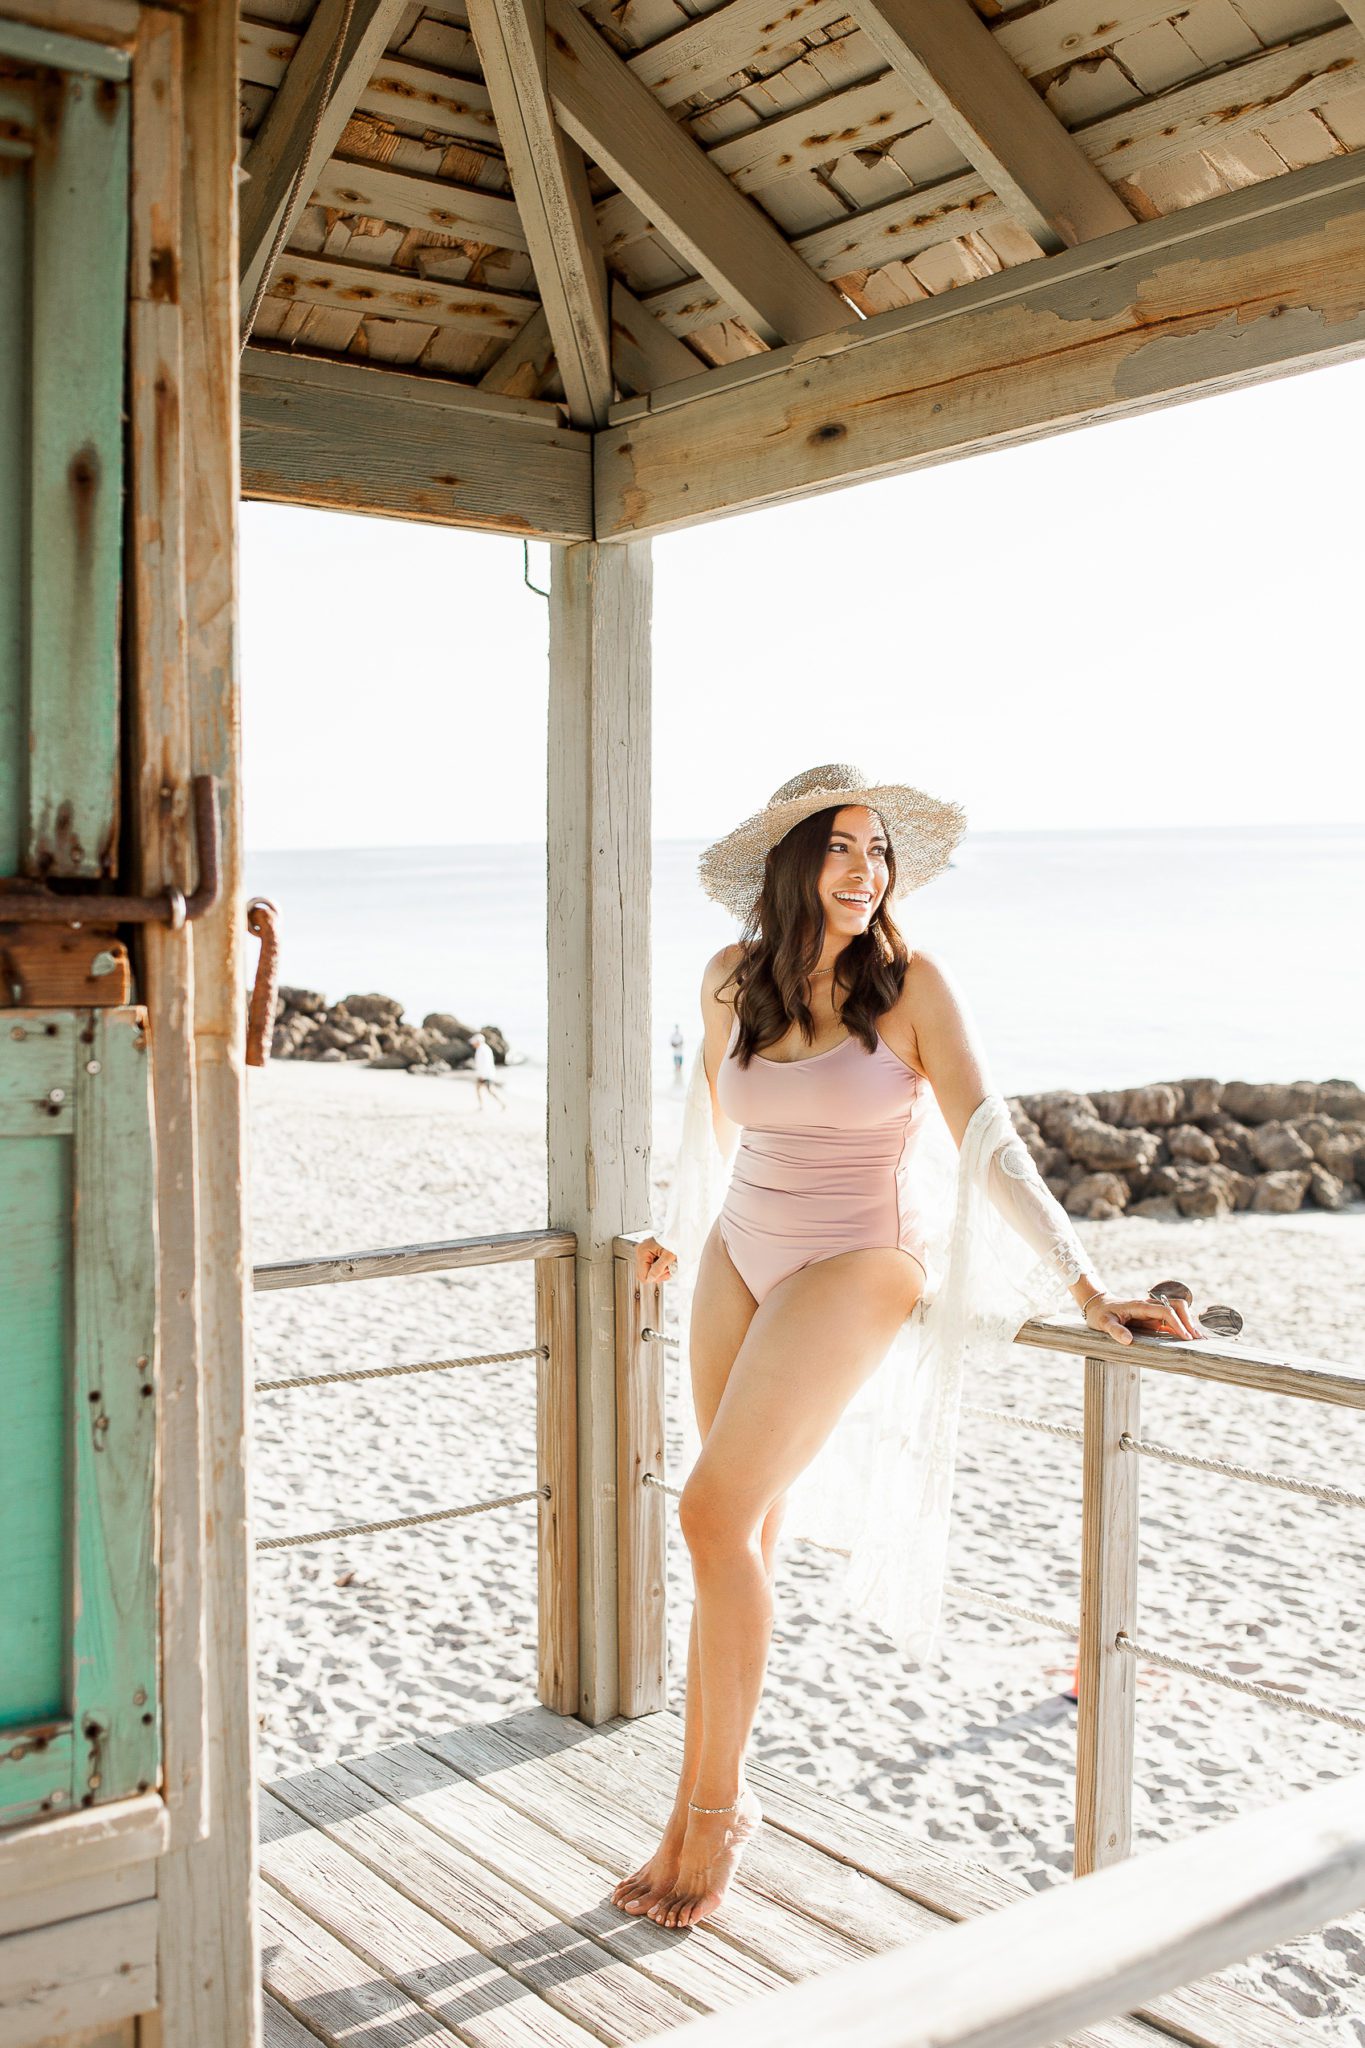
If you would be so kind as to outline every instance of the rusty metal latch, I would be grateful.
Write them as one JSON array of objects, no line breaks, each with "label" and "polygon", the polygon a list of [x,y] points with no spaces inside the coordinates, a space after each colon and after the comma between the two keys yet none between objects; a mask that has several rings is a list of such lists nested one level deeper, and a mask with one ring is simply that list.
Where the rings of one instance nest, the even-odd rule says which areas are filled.
[{"label": "rusty metal latch", "polygon": [[247,923],[249,932],[261,940],[256,972],[250,999],[247,1029],[246,1065],[264,1068],[270,1055],[278,987],[278,963],[279,943],[277,907],[268,898],[256,897],[247,904]]},{"label": "rusty metal latch", "polygon": [[62,893],[49,885],[0,883],[0,922],[63,924],[165,923],[177,931],[216,907],[221,893],[220,863],[221,843],[217,776],[205,774],[193,777],[192,791],[199,883],[190,897],[174,886],[154,897]]}]

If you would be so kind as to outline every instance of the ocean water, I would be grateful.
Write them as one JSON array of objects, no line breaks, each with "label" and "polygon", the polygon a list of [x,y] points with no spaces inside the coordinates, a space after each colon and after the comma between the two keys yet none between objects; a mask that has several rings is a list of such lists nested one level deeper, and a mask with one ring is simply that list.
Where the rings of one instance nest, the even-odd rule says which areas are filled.
[{"label": "ocean water", "polygon": [[[949,966],[974,1016],[996,1086],[1006,1092],[1117,1086],[1200,1075],[1261,1080],[1365,1076],[1365,825],[969,834],[938,881],[902,900],[897,915],[909,942],[933,949]],[[471,1024],[497,1023],[531,1063],[544,1063],[546,1040],[544,846],[484,846],[249,853],[248,890],[273,897],[282,912],[282,980],[321,990],[329,999],[375,989],[402,999],[410,1016],[449,1009]],[[701,970],[710,953],[735,935],[731,920],[701,894],[694,876],[700,844],[664,840],[655,846],[652,904],[653,1027],[658,1081],[669,1077],[668,1036],[675,1019],[695,1043]]]}]

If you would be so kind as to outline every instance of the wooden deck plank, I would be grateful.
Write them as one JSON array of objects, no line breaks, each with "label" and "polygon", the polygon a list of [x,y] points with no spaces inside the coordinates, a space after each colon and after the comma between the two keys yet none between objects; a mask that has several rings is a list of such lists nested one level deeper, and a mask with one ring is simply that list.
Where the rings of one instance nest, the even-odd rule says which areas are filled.
[{"label": "wooden deck plank", "polygon": [[[880,1882],[847,1856],[835,1857],[788,1832],[763,1831],[745,1853],[742,1880],[786,1906],[796,1920],[831,1925],[851,1941],[862,1941],[874,1952],[896,1948],[943,1927],[944,1916]],[[600,1812],[603,1799],[628,1806],[653,1824],[672,1796],[681,1746],[660,1745],[653,1760],[622,1746],[639,1722],[613,1722],[610,1742],[564,1742],[562,1734],[533,1713],[509,1718],[546,1741],[545,1764],[578,1781],[591,1809]],[[1058,2048],[1157,2048],[1170,2037],[1136,2019],[1120,2018],[1076,2034]],[[469,1729],[455,1731],[462,1748]],[[510,1723],[504,1721],[495,1732],[507,1735]]]},{"label": "wooden deck plank", "polygon": [[[440,1736],[421,1738],[421,1747],[464,1774],[478,1779],[504,1800],[537,1819],[586,1853],[609,1857],[623,1875],[641,1862],[662,1815],[656,1802],[646,1817],[630,1804],[627,1784],[614,1778],[607,1798],[556,1769],[558,1759],[522,1753],[491,1727],[457,1729]],[[743,1946],[787,1977],[813,1976],[875,1952],[877,1944],[808,1914],[790,1895],[774,1898],[752,1869],[756,1844],[747,1853],[722,1910],[709,1922],[714,1933]]]},{"label": "wooden deck plank", "polygon": [[368,2040],[389,2048],[424,2048],[458,2039],[306,1914],[267,1884],[260,1887],[259,1907],[262,1950],[262,1976],[265,1990],[313,2035],[327,2043]]},{"label": "wooden deck plank", "polygon": [[[274,1785],[262,1797],[267,2048],[383,2038],[384,2048],[461,2039],[472,2048],[578,2048],[635,2041],[916,1940],[921,1934],[1032,1895],[1025,1881],[918,1841],[900,1821],[858,1811],[759,1762],[747,1766],[769,1821],[749,1848],[722,1913],[692,1931],[670,1931],[611,1906],[613,1880],[638,1864],[671,1798],[681,1747],[681,1720],[668,1711],[593,1727],[537,1706],[494,1722],[458,1725]],[[1157,2001],[1140,2015],[1114,2018],[1071,2034],[1062,2048],[1296,2048],[1311,2032],[1214,1978]]]},{"label": "wooden deck plank", "polygon": [[264,2048],[317,2048],[318,2037],[302,2025],[278,2000],[267,1994],[263,2000],[263,2036]]},{"label": "wooden deck plank", "polygon": [[569,1924],[631,1961],[636,1969],[676,1992],[700,2011],[716,2010],[790,1981],[788,1975],[727,1944],[702,1924],[685,1944],[648,1921],[623,1915],[610,1901],[610,1893],[623,1870],[584,1853],[415,1745],[404,1744],[346,1763],[344,1768],[409,1812],[417,1820],[495,1869]]},{"label": "wooden deck plank", "polygon": [[[583,1935],[337,1766],[277,1784],[263,1801],[266,1822],[277,1834],[263,1849],[271,1882],[299,1888],[310,1914],[366,1952],[417,2001],[463,2035],[469,2033],[464,1979],[472,1968],[482,1978],[501,1972],[537,2003],[539,2027],[479,2031],[480,2048],[507,2041],[626,2042],[642,2039],[696,2017],[696,2009]],[[288,1834],[287,1812],[310,1823],[307,1828]]]},{"label": "wooden deck plank", "polygon": [[[941,1916],[868,1878],[851,1863],[826,1857],[795,1837],[761,1829],[747,1848],[740,1869],[745,1885],[801,1922],[819,1921],[868,1953],[901,1945],[939,1928]],[[540,1759],[547,1780],[557,1780],[594,1820],[605,1802],[617,1806],[637,1820],[639,1854],[647,1853],[671,1803],[676,1782],[676,1761],[654,1746],[633,1742],[630,1724],[615,1726],[609,1743],[570,1744]],[[471,1752],[470,1731],[462,1727],[445,1736],[421,1740],[422,1747],[457,1764]],[[797,1924],[795,1938],[803,1942],[807,1929]]]},{"label": "wooden deck plank", "polygon": [[[868,1874],[931,1905],[951,1919],[963,1919],[1031,1895],[1031,1886],[1012,1874],[952,1856],[910,1835],[905,1824],[854,1810],[829,1795],[756,1762],[746,1766],[774,1824],[797,1834],[829,1856],[851,1859]],[[1232,1984],[1215,1979],[1168,1994],[1143,2011],[1143,2020],[1195,2048],[1294,2048],[1294,2042],[1311,2040],[1311,2029],[1295,2027],[1288,2017]],[[626,1724],[673,1756],[681,1752],[682,1722],[669,1711]],[[536,1709],[536,1724],[564,1728],[565,1723]]]}]

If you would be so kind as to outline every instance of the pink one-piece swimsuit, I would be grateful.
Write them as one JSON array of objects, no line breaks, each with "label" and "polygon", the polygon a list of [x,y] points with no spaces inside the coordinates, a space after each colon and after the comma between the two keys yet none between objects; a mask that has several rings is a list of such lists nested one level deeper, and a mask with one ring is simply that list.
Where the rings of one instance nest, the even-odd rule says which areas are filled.
[{"label": "pink one-piece swimsuit", "polygon": [[742,1131],[719,1221],[722,1240],[742,1280],[760,1304],[780,1281],[809,1264],[855,1249],[898,1246],[925,1268],[924,1224],[908,1192],[909,1159],[930,1098],[928,1084],[878,1037],[872,1053],[852,1034],[823,1053],[793,1061],[774,1061],[756,1053],[745,1068],[735,1058],[736,1018],[715,1085],[720,1108]]}]

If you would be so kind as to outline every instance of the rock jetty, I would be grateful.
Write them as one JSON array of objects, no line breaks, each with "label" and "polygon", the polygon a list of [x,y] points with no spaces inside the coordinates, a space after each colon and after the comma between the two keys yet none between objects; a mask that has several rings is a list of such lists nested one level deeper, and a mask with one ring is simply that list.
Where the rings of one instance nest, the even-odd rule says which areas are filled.
[{"label": "rock jetty", "polygon": [[346,1061],[381,1069],[402,1069],[430,1075],[446,1074],[473,1063],[473,1031],[481,1029],[499,1066],[508,1063],[508,1044],[502,1031],[493,1025],[468,1026],[451,1013],[431,1012],[418,1025],[405,1020],[403,1004],[379,993],[353,994],[330,1006],[319,992],[283,986],[278,991],[271,1057],[336,1063]]},{"label": "rock jetty", "polygon": [[1008,1099],[1016,1128],[1052,1192],[1077,1219],[1098,1220],[1121,1216],[1218,1217],[1236,1209],[1282,1215],[1308,1204],[1335,1211],[1365,1197],[1365,1090],[1345,1080],[1264,1084],[1197,1079],[1085,1094],[1056,1091]]}]

